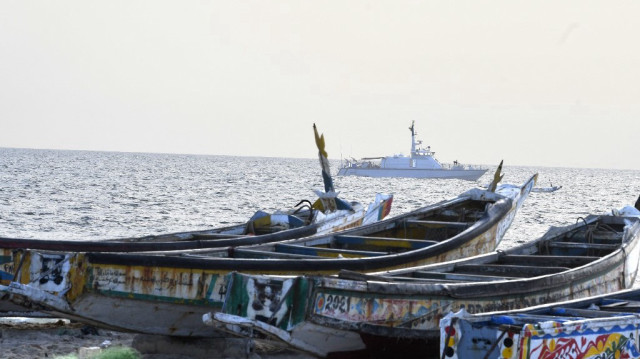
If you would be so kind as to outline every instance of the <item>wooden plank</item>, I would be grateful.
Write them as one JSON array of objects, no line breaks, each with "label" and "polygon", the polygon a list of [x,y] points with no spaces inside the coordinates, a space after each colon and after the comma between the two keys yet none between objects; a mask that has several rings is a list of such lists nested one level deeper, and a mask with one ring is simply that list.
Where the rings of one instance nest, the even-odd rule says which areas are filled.
[{"label": "wooden plank", "polygon": [[417,278],[410,277],[396,276],[385,276],[371,275],[353,271],[345,270],[341,270],[338,274],[338,278],[344,279],[360,281],[371,281],[394,282],[398,281],[405,282],[422,282],[422,280]]},{"label": "wooden plank", "polygon": [[408,220],[404,222],[408,225],[420,226],[433,227],[451,227],[466,228],[470,226],[470,223],[464,222],[458,222],[438,221],[416,220]]},{"label": "wooden plank", "polygon": [[590,249],[612,251],[620,248],[620,244],[601,244],[591,243],[569,242],[550,242],[546,245],[551,248],[570,249]]},{"label": "wooden plank", "polygon": [[553,307],[551,313],[555,316],[566,316],[575,317],[596,318],[613,317],[619,315],[619,313],[610,312],[594,309],[567,308],[559,307]]},{"label": "wooden plank", "polygon": [[569,270],[571,268],[563,267],[539,266],[504,265],[488,264],[467,264],[465,265],[459,265],[455,266],[455,272],[459,273],[478,274],[486,274],[519,277],[529,277],[550,274],[557,273]]},{"label": "wooden plank", "polygon": [[[590,239],[596,241],[608,241],[613,242],[618,241],[618,242],[622,240],[622,232],[601,232],[597,231],[592,233]],[[569,236],[566,238],[574,242],[586,242],[587,240],[582,231],[579,235]]]},{"label": "wooden plank", "polygon": [[286,244],[276,244],[275,247],[276,252],[323,257],[339,257],[341,256],[347,258],[380,256],[388,254],[384,252],[365,251],[327,248],[306,246]]},{"label": "wooden plank", "polygon": [[280,259],[318,259],[318,256],[306,255],[302,255],[286,253],[280,253],[268,251],[264,251],[244,249],[240,249],[236,248],[233,252],[232,258],[238,258],[261,259],[271,258]]},{"label": "wooden plank", "polygon": [[587,264],[601,258],[602,257],[590,256],[576,256],[532,255],[521,255],[509,254],[500,257],[499,263],[504,264],[512,264],[532,266],[552,266],[569,267],[573,268]]},{"label": "wooden plank", "polygon": [[349,245],[373,247],[389,247],[394,248],[417,249],[427,247],[440,242],[429,240],[424,240],[406,239],[398,238],[376,237],[345,235],[334,235],[334,243],[341,245]]},{"label": "wooden plank", "polygon": [[611,300],[604,303],[600,305],[601,310],[616,312],[636,312],[640,311],[640,301],[628,300]]},{"label": "wooden plank", "polygon": [[226,234],[222,233],[194,233],[193,235],[192,233],[192,238],[201,239],[222,239],[235,238],[247,236],[245,235]]},{"label": "wooden plank", "polygon": [[451,273],[443,272],[435,272],[417,271],[412,273],[414,278],[431,279],[436,279],[452,281],[475,281],[479,282],[486,281],[492,281],[513,279],[517,277],[499,276],[495,276],[472,274]]},{"label": "wooden plank", "polygon": [[620,300],[614,299],[610,301],[611,302],[601,304],[602,307],[613,307],[624,306],[630,303],[630,301],[624,300]]}]

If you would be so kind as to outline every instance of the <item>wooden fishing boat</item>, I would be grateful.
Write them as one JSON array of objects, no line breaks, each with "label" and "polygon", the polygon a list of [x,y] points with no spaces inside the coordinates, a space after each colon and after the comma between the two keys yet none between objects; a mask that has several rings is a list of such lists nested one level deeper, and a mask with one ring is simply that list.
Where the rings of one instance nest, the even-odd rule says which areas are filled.
[{"label": "wooden fishing boat", "polygon": [[157,251],[161,252],[182,251],[193,249],[233,247],[275,242],[315,235],[331,233],[365,224],[373,223],[382,219],[389,214],[393,199],[392,195],[377,194],[373,202],[367,206],[357,202],[348,202],[338,197],[334,189],[324,147],[324,136],[319,136],[314,124],[314,132],[320,155],[320,162],[326,192],[316,191],[318,198],[314,203],[308,200],[302,200],[294,208],[270,213],[258,211],[245,223],[222,228],[109,240],[49,240],[0,237],[0,284],[7,284],[14,276],[13,254],[15,250],[33,249],[66,252],[120,252],[124,253]]},{"label": "wooden fishing boat", "polygon": [[[26,251],[14,260],[17,271],[16,279],[8,288],[14,302],[37,307],[47,312],[99,326],[155,334],[179,336],[212,336],[220,332],[202,323],[202,314],[221,309],[226,295],[228,274],[233,271],[254,273],[290,274],[336,273],[345,268],[355,271],[366,271],[399,268],[485,252],[495,249],[536,180],[534,176],[521,186],[503,185],[491,188],[496,192],[477,189],[466,192],[456,198],[375,223],[328,235],[314,237],[313,241],[343,243],[367,248],[315,248],[319,251],[340,252],[338,257],[320,257],[240,247],[208,254],[166,255],[108,253],[59,253],[43,251]],[[306,247],[294,241],[282,245],[293,247]],[[498,168],[495,177],[498,181],[502,177]],[[252,258],[245,258],[249,251]]]},{"label": "wooden fishing boat", "polygon": [[[321,205],[298,207],[288,211],[280,211],[270,214],[260,210],[246,223],[214,229],[146,236],[134,238],[123,238],[115,240],[50,240],[0,237],[0,283],[12,279],[14,270],[13,261],[13,253],[17,250],[32,249],[71,252],[119,252],[123,253],[156,251],[163,252],[230,247],[282,241],[309,236],[335,232],[352,227],[375,222],[383,218],[389,213],[393,199],[392,195],[377,194],[373,202],[366,207],[356,201],[336,210],[323,210]],[[335,197],[336,202],[347,203]],[[323,200],[330,198],[324,195]]]},{"label": "wooden fishing boat", "polygon": [[570,358],[598,359],[605,358],[640,358],[640,351],[638,347],[638,333],[640,329],[640,288],[577,300],[543,305],[525,309],[472,315],[463,310],[445,316],[440,323],[440,352],[442,358],[453,359],[527,359],[559,358],[568,354]]},{"label": "wooden fishing boat", "polygon": [[336,352],[366,351],[370,354],[419,354],[437,347],[440,319],[449,312],[465,308],[470,314],[518,308],[618,291],[630,287],[636,276],[640,254],[640,216],[628,217],[605,215],[592,215],[566,227],[553,227],[541,238],[514,248],[454,261],[366,275],[343,271],[339,277],[323,276],[303,276],[289,278],[235,274],[229,281],[228,295],[223,310],[205,317],[205,322],[244,336],[260,333],[278,339],[297,349],[321,356]]}]

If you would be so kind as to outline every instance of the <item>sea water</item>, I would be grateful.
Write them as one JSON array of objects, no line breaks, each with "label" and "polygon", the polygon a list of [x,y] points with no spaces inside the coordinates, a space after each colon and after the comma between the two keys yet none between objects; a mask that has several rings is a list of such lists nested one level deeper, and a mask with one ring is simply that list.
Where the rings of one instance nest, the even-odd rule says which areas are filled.
[{"label": "sea water", "polygon": [[[244,222],[257,210],[270,211],[291,208],[302,200],[316,200],[315,190],[324,190],[318,159],[306,159],[77,151],[18,149],[0,148],[0,236],[7,237],[58,239],[101,239],[142,236],[170,232],[197,230]],[[634,204],[640,193],[640,171],[599,169],[531,167],[515,166],[505,162],[503,183],[520,184],[537,172],[539,176],[538,186],[562,185],[562,189],[551,193],[530,193],[499,248],[507,248],[539,237],[552,226],[569,225],[590,214],[610,213],[612,209]],[[336,177],[339,161],[331,161],[335,189],[344,200],[370,203],[377,192],[394,194],[391,216],[454,197],[469,189],[484,186],[490,182],[500,159],[496,160],[488,172],[476,182],[459,180],[347,177]]]}]

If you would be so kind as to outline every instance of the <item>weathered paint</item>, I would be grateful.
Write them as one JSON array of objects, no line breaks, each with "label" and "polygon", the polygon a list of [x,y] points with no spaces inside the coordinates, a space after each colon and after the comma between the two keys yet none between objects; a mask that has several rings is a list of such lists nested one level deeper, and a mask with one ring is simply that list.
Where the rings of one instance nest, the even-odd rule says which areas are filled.
[{"label": "weathered paint", "polygon": [[[336,273],[341,267],[343,260],[336,260],[337,264],[320,260],[313,262],[290,260],[288,268],[279,260],[259,260],[228,258],[209,258],[131,255],[99,253],[74,256],[75,264],[69,269],[71,287],[63,294],[74,312],[64,314],[86,321],[98,322],[102,325],[154,334],[175,335],[196,335],[204,333],[201,316],[205,312],[219,309],[226,294],[225,275],[235,269],[250,273],[276,274],[303,273]],[[470,240],[472,245],[483,249],[476,249],[472,254],[493,249],[498,224],[507,212],[518,208],[510,197],[479,191],[448,202],[458,205],[468,202],[470,196],[481,196],[474,205],[483,208],[490,203],[489,213],[465,235],[455,237],[453,244],[442,249],[448,251],[453,245]],[[403,258],[390,254],[391,263],[401,263],[387,265],[386,261],[376,262],[378,268],[404,267]],[[304,306],[295,306],[292,322],[299,322],[304,316]],[[131,310],[139,313],[150,311],[143,320],[131,322]],[[173,313],[154,317],[153,310],[170,307]],[[20,279],[21,283],[30,284],[31,273],[27,272]],[[421,263],[421,254],[413,254],[410,263]],[[394,225],[392,221],[381,224],[372,224],[373,229]],[[461,252],[456,252],[453,256],[469,254],[472,249],[468,248]],[[106,305],[109,310],[95,308],[97,302]],[[445,254],[439,253],[431,261],[446,258]],[[442,210],[442,206],[427,207],[429,211]],[[61,312],[65,308],[53,308]],[[536,181],[534,175],[529,183]],[[359,260],[350,263],[359,265]]]},{"label": "weathered paint", "polygon": [[226,278],[229,285],[225,302],[222,312],[264,322],[279,328],[287,330],[304,319],[306,304],[311,283],[304,277],[289,278],[260,276],[249,276],[236,273],[232,273]]},{"label": "weathered paint", "polygon": [[14,273],[13,257],[11,254],[10,250],[6,249],[0,249],[0,285],[8,285],[11,280],[13,279]]},{"label": "weathered paint", "polygon": [[27,263],[30,265],[22,270],[28,270],[29,274],[29,281],[33,286],[48,292],[57,293],[62,293],[70,286],[68,276],[71,266],[70,260],[72,256],[68,254],[52,253],[34,253],[31,253],[30,261]]},{"label": "weathered paint", "polygon": [[[399,338],[434,341],[439,335],[439,321],[448,312],[466,309],[470,314],[502,310],[510,310],[570,299],[581,298],[618,291],[630,286],[637,272],[640,247],[640,221],[636,220],[625,226],[621,248],[579,267],[548,275],[491,282],[481,281],[456,283],[422,282],[393,282],[391,277],[385,278],[370,277],[369,281],[358,281],[329,277],[300,277],[295,280],[309,282],[311,290],[310,302],[304,295],[291,299],[290,311],[305,311],[305,317],[296,317],[287,323],[289,342],[294,343],[296,339],[303,340],[308,333],[299,328],[302,323],[312,323],[333,330],[335,339],[349,333],[357,333],[385,338],[392,342]],[[565,235],[573,238],[575,228],[582,228],[581,224],[550,230],[548,234],[536,241],[513,249],[508,252],[531,254],[533,249],[551,239],[562,240]],[[504,257],[499,252],[476,257],[458,260],[456,264],[474,262],[487,264]],[[614,217],[593,216],[587,218],[584,222],[622,225],[628,220]],[[248,305],[247,299],[241,296],[235,296],[226,300],[225,307]],[[331,343],[325,342],[311,343],[307,338],[305,348],[315,345],[314,353]],[[450,263],[421,267],[425,271],[455,266]],[[248,282],[246,278],[233,284],[242,287]],[[237,312],[232,314],[247,318],[247,313]],[[249,317],[252,321],[260,320],[257,316]]]},{"label": "weathered paint", "polygon": [[[14,295],[34,295],[40,293],[36,298],[23,298],[28,301],[44,305],[49,311],[74,319],[101,326],[164,335],[193,336],[208,336],[215,335],[215,331],[202,325],[201,316],[208,311],[221,309],[226,294],[227,284],[225,275],[227,271],[222,272],[177,268],[116,265],[109,265],[90,262],[86,256],[80,253],[71,255],[67,254],[26,251],[24,257],[16,257],[16,261],[22,261],[22,267],[18,280],[28,288],[12,291]],[[65,306],[57,305],[65,302]],[[52,300],[53,296],[60,299]]]},{"label": "weathered paint", "polygon": [[[84,251],[107,252],[133,252],[140,251],[161,250],[166,247],[172,249],[183,248],[205,248],[213,246],[227,246],[247,244],[261,243],[258,237],[271,238],[275,240],[291,239],[293,235],[304,236],[315,234],[325,234],[359,226],[363,224],[369,224],[374,223],[388,214],[393,199],[392,195],[377,194],[375,200],[366,208],[359,204],[353,206],[353,210],[343,210],[317,214],[314,222],[318,228],[299,229],[289,232],[280,232],[281,236],[273,235],[253,236],[242,239],[218,239],[206,241],[190,240],[184,240],[193,234],[211,235],[217,233],[241,234],[244,225],[206,231],[190,232],[162,235],[156,238],[144,237],[137,239],[126,239],[121,242],[105,241],[47,241],[0,238],[0,284],[8,285],[15,272],[15,263],[13,251],[17,248],[28,249],[55,250],[64,253],[72,253]],[[271,217],[284,217],[289,221],[290,215],[278,215],[266,216],[268,223]]]},{"label": "weathered paint", "polygon": [[218,273],[199,271],[199,270],[156,267],[133,267],[110,265],[92,264],[88,270],[88,279],[86,283],[86,290],[96,292],[106,296],[123,297],[131,299],[139,299],[177,303],[220,307],[224,299],[226,284],[224,277]]},{"label": "weathered paint", "polygon": [[[544,359],[565,358],[569,359],[640,358],[638,335],[640,334],[640,315],[622,313],[615,317],[587,319],[578,317],[569,318],[534,316],[528,317],[525,313],[512,317],[527,324],[510,326],[497,324],[493,319],[502,315],[473,317],[466,314],[457,313],[444,319],[441,324],[440,351],[445,359]],[[500,322],[512,322],[508,314]]]},{"label": "weathered paint", "polygon": [[[355,327],[367,324],[379,327],[396,327],[415,330],[415,335],[432,336],[438,331],[440,319],[450,311],[457,311],[463,308],[471,314],[501,310],[510,310],[564,300],[579,298],[614,292],[631,287],[638,270],[638,257],[640,253],[640,222],[636,222],[625,229],[624,247],[605,257],[586,266],[554,275],[536,278],[496,282],[431,285],[396,284],[399,289],[393,290],[390,284],[387,291],[383,283],[374,288],[371,284],[354,287],[351,281],[337,279],[325,278],[314,286],[312,311],[309,319],[317,322],[326,319]],[[419,334],[422,330],[426,334]]]},{"label": "weathered paint", "polygon": [[433,295],[417,295],[412,299],[408,293],[400,293],[395,295],[348,290],[348,285],[335,282],[326,287],[321,284],[316,286],[313,295],[313,310],[309,319],[317,322],[327,318],[347,324],[351,323],[354,327],[369,324],[377,326],[402,328],[414,330],[416,336],[434,336],[439,329],[439,320],[450,311],[456,312],[463,308],[472,314],[502,310],[510,310],[570,299],[614,292],[625,288],[623,276],[624,261],[607,272],[573,281],[570,286],[563,286],[552,289],[544,288],[519,295],[462,299]]}]

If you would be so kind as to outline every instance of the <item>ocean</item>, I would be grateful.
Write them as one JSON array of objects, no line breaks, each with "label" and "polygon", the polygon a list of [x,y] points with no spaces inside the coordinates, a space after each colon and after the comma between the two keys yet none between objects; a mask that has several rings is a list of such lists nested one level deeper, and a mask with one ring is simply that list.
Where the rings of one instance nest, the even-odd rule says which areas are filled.
[{"label": "ocean", "polygon": [[[294,207],[301,199],[315,200],[314,190],[323,190],[319,161],[315,158],[304,159],[80,151],[46,150],[0,148],[0,236],[7,237],[58,239],[104,239],[203,229],[244,222],[257,210],[270,211]],[[504,183],[520,184],[535,173],[539,174],[538,186],[562,185],[561,189],[552,193],[532,193],[525,202],[499,248],[507,248],[541,236],[549,227],[571,224],[591,213],[603,213],[628,205],[633,205],[640,194],[640,171],[624,170],[511,166],[506,162],[503,167]],[[335,188],[343,199],[370,203],[377,192],[395,194],[391,217],[428,204],[455,197],[466,190],[488,184],[498,163],[499,159],[479,181],[347,177],[336,177],[340,160],[331,160]]]}]

